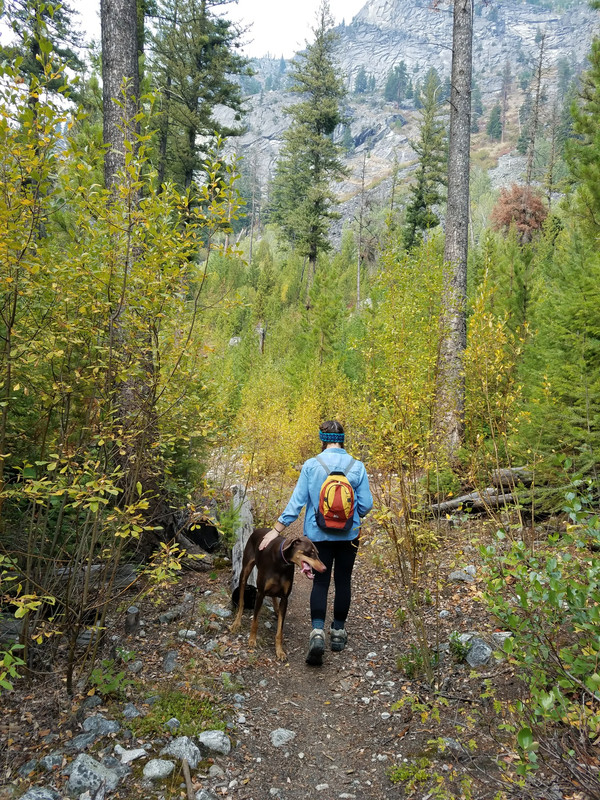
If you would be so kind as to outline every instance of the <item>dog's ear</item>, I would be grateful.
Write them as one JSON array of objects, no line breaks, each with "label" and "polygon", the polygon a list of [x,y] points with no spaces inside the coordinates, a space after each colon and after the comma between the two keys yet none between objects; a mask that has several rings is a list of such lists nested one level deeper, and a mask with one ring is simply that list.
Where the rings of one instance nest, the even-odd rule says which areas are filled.
[{"label": "dog's ear", "polygon": [[301,534],[293,533],[287,536],[283,543],[282,548],[283,553],[287,553],[301,538]]}]

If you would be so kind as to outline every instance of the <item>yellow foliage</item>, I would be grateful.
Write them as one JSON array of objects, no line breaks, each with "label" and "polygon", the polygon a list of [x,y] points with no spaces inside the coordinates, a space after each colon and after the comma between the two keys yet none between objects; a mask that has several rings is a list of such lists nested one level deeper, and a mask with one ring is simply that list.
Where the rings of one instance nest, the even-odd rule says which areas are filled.
[{"label": "yellow foliage", "polygon": [[473,311],[469,321],[467,349],[464,358],[466,397],[465,395],[466,448],[473,458],[473,471],[488,476],[491,469],[506,464],[510,464],[510,438],[517,430],[520,420],[521,389],[516,380],[516,364],[521,352],[523,338],[528,333],[514,334],[509,328],[507,315],[499,316],[493,313],[494,297],[497,289],[490,285],[487,272],[474,302]]}]

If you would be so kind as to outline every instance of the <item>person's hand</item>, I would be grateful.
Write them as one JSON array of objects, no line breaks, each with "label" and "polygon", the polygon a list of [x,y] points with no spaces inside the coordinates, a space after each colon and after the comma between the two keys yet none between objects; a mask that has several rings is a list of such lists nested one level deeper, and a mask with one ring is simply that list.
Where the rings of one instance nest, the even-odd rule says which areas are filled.
[{"label": "person's hand", "polygon": [[280,535],[276,529],[273,528],[267,532],[264,536],[262,540],[259,545],[259,550],[262,550],[266,548],[270,542],[279,537]]}]

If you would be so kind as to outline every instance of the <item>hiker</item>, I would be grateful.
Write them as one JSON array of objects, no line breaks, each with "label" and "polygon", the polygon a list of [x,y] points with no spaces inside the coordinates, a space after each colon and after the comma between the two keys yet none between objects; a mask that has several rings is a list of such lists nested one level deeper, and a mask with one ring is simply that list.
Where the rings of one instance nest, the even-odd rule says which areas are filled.
[{"label": "hiker", "polygon": [[312,629],[305,663],[315,666],[322,665],[325,643],[324,632],[328,593],[332,572],[334,573],[334,593],[333,616],[330,632],[331,651],[342,651],[347,643],[345,624],[351,603],[351,577],[358,549],[361,519],[372,509],[373,501],[365,468],[362,462],[352,458],[343,447],[345,435],[342,425],[335,419],[320,424],[319,435],[322,445],[322,453],[304,463],[297,483],[289,502],[272,530],[279,534],[298,517],[305,505],[304,535],[316,544],[320,560],[328,567],[324,573],[315,573],[310,602]]}]

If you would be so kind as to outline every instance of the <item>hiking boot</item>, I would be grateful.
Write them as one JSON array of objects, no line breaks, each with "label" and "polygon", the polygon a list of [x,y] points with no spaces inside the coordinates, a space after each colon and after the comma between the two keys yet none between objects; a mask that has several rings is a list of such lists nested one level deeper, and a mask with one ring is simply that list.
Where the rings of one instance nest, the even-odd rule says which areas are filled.
[{"label": "hiking boot", "polygon": [[347,643],[348,637],[345,628],[339,629],[334,629],[333,626],[330,630],[330,640],[331,650],[337,652],[342,651],[345,647]]},{"label": "hiking boot", "polygon": [[313,666],[318,666],[322,665],[325,646],[324,630],[319,629],[313,629],[310,635],[308,652],[306,658],[306,663]]}]

